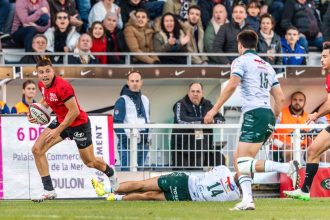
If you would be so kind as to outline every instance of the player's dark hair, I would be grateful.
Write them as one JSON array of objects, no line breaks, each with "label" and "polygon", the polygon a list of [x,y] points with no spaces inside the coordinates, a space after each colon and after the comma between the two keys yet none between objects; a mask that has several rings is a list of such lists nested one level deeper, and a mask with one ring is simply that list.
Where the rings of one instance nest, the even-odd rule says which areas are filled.
[{"label": "player's dark hair", "polygon": [[323,44],[323,50],[325,50],[329,49],[330,51],[330,41],[325,41]]},{"label": "player's dark hair", "polygon": [[41,67],[48,66],[52,66],[52,61],[51,63],[50,59],[46,59],[48,58],[44,59],[41,59],[37,61],[36,68]]},{"label": "player's dark hair", "polygon": [[[22,87],[23,91],[28,85],[33,84],[37,87],[36,83],[32,80],[27,80],[23,83]],[[26,98],[25,97],[23,93],[22,95],[22,99]]]},{"label": "player's dark hair", "polygon": [[258,36],[256,32],[252,30],[245,30],[241,32],[240,32],[237,37],[238,42],[240,42],[244,48],[249,49],[256,49],[257,47],[258,40]]}]

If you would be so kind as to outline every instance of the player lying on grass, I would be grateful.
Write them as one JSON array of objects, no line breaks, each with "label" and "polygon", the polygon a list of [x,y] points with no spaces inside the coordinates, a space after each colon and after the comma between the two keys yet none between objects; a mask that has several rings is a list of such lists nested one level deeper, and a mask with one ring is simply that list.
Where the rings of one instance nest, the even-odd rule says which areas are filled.
[{"label": "player lying on grass", "polygon": [[125,200],[129,201],[136,200],[147,200],[170,201],[216,201],[220,202],[227,201],[238,200],[240,196],[240,192],[238,187],[235,182],[234,177],[229,169],[224,166],[217,166],[210,171],[200,175],[188,175],[182,172],[176,172],[140,181],[131,181],[120,183],[118,188],[113,190],[104,186],[104,185],[93,178],[92,180],[92,184],[98,196],[102,196],[109,193],[107,200],[113,201],[118,200]]}]

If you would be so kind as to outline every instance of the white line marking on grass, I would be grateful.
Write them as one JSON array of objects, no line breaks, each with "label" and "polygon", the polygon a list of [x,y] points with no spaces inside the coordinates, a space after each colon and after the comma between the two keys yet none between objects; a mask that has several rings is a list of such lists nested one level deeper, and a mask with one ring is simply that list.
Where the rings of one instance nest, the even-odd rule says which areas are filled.
[{"label": "white line marking on grass", "polygon": [[39,215],[33,214],[35,215],[27,215],[23,217],[30,218],[51,218],[55,219],[62,218],[62,216],[56,215]]},{"label": "white line marking on grass", "polygon": [[133,216],[115,216],[111,215],[107,216],[102,216],[99,215],[95,216],[76,216],[73,218],[78,219],[109,219],[109,218],[113,219],[117,219],[130,220],[141,219],[141,218]]}]

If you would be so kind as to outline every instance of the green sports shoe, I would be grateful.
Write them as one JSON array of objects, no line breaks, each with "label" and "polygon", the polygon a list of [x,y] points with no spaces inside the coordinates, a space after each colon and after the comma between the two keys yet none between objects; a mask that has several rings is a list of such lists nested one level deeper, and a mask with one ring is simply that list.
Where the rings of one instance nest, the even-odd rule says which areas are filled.
[{"label": "green sports shoe", "polygon": [[98,196],[102,196],[106,194],[104,187],[104,184],[100,182],[99,182],[94,178],[93,177],[91,181],[93,188],[94,188],[96,193]]},{"label": "green sports shoe", "polygon": [[287,197],[300,200],[305,201],[309,201],[310,199],[310,193],[306,193],[301,191],[301,189],[295,189],[297,190],[289,191],[283,191],[283,192]]}]

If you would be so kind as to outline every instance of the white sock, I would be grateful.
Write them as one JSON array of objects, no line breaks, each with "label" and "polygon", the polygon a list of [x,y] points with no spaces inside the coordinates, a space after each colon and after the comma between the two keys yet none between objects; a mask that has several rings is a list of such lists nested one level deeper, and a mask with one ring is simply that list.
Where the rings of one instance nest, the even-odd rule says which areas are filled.
[{"label": "white sock", "polygon": [[252,184],[252,178],[249,176],[245,175],[241,175],[239,178],[239,183],[241,187],[242,191],[243,197],[242,201],[246,203],[248,203],[253,202],[252,191],[251,182]]},{"label": "white sock", "polygon": [[284,163],[276,162],[268,160],[266,160],[265,163],[264,168],[266,173],[267,172],[271,172],[275,171],[281,173],[288,173],[290,165],[289,163]]},{"label": "white sock", "polygon": [[115,194],[115,198],[117,202],[118,201],[122,200],[125,195],[123,195]]}]

